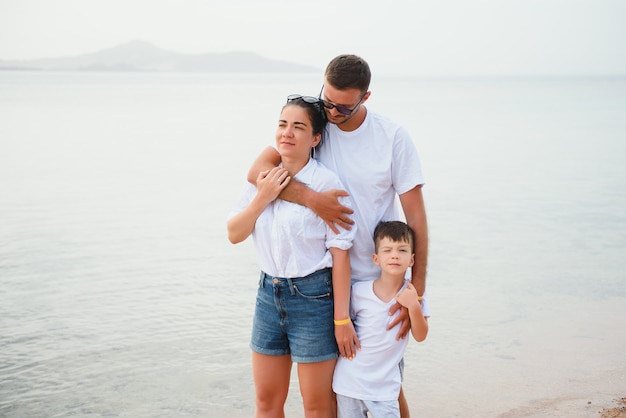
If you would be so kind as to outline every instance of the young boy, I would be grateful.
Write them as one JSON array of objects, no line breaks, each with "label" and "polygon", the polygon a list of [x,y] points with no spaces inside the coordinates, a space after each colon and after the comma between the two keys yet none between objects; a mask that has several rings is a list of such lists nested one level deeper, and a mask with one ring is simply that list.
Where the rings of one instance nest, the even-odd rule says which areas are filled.
[{"label": "young boy", "polygon": [[400,417],[398,398],[401,386],[401,362],[409,339],[396,339],[398,325],[387,331],[387,325],[395,319],[389,315],[389,309],[396,301],[408,309],[413,337],[420,343],[426,338],[428,331],[427,318],[423,315],[419,297],[412,283],[405,279],[405,272],[414,264],[414,239],[413,232],[406,223],[398,221],[379,222],[374,232],[375,252],[372,256],[373,263],[381,268],[380,277],[373,281],[356,282],[352,285],[351,302],[351,315],[362,349],[351,359],[340,357],[335,369],[333,381],[333,389],[337,395],[338,418],[365,418],[369,410],[374,418],[383,417]]}]

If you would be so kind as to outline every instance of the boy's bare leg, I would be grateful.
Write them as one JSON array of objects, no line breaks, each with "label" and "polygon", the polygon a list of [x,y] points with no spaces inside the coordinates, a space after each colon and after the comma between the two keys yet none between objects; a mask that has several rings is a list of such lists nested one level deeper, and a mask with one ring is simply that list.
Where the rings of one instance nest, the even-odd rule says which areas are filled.
[{"label": "boy's bare leg", "polygon": [[399,399],[400,414],[401,418],[410,418],[410,414],[408,404],[406,399],[404,395],[402,387],[401,388],[399,395]]}]

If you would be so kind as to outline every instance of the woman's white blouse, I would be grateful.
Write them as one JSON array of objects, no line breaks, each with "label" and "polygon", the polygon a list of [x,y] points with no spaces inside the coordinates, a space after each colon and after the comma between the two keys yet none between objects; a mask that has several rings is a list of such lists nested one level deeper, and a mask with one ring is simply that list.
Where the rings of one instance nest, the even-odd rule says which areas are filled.
[{"label": "woman's white blouse", "polygon": [[[340,229],[337,235],[310,208],[297,204],[277,199],[266,207],[257,220],[252,234],[260,267],[262,271],[272,276],[289,278],[302,277],[321,269],[332,266],[332,258],[328,249],[332,247],[348,251],[351,247],[356,231],[355,225],[349,230]],[[337,176],[317,161],[311,158],[306,166],[294,178],[315,191],[336,189],[345,190]],[[229,215],[229,219],[247,207],[257,192],[256,186],[247,183],[236,206]],[[352,204],[349,198],[343,197],[339,199],[342,205],[352,208]]]}]

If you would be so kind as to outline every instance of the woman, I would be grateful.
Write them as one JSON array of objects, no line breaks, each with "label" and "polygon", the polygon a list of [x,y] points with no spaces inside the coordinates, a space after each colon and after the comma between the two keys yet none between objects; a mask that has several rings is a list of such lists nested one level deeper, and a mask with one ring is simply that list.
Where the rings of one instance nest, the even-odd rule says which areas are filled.
[{"label": "woman", "polygon": [[[283,163],[279,166],[259,174],[256,186],[247,185],[238,204],[229,217],[227,224],[229,240],[233,243],[242,242],[252,233],[261,270],[251,341],[253,374],[256,394],[255,417],[284,417],[284,405],[288,393],[292,362],[298,363],[298,377],[304,405],[305,417],[334,417],[335,409],[331,383],[338,352],[335,334],[344,340],[346,333],[355,344],[356,334],[349,319],[350,268],[348,251],[351,246],[356,228],[335,233],[312,211],[306,207],[276,198],[293,177],[318,191],[344,188],[337,177],[311,157],[312,150],[321,143],[327,120],[322,102],[311,96],[290,95],[281,113],[276,134],[276,146]],[[344,197],[345,205],[351,205]]]}]

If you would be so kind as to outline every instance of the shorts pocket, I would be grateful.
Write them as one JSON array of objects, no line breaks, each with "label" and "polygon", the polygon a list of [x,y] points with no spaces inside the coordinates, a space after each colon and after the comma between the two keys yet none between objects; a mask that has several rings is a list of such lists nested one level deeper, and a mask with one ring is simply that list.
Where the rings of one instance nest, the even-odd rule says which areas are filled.
[{"label": "shorts pocket", "polygon": [[301,283],[303,284],[294,283],[293,287],[297,294],[304,298],[309,299],[319,299],[330,298],[332,295],[332,282],[325,280],[319,280],[308,283]]}]

